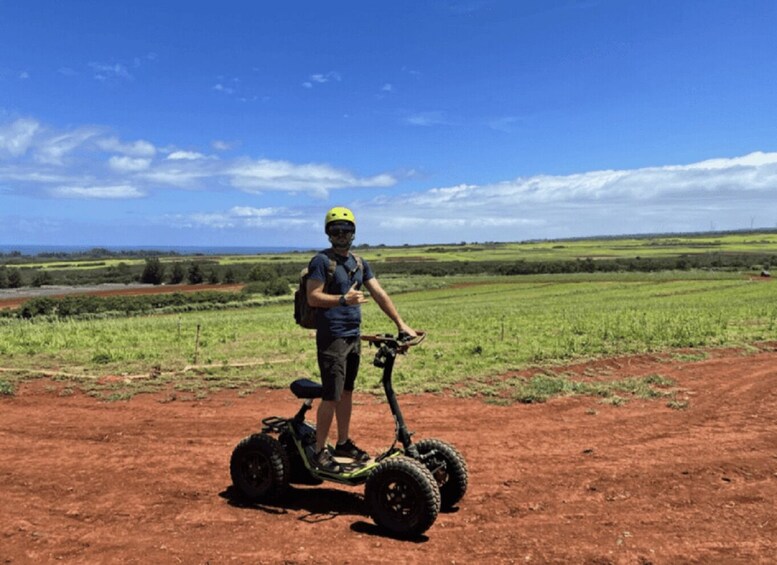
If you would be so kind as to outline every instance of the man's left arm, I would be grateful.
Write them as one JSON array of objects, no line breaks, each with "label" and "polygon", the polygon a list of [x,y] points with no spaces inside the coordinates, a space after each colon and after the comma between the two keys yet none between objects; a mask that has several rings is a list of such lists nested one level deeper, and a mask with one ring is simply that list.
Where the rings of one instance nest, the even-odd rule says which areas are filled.
[{"label": "man's left arm", "polygon": [[370,293],[370,295],[375,301],[381,309],[396,325],[399,331],[408,334],[412,337],[416,336],[417,332],[405,323],[397,310],[390,297],[380,284],[377,279],[373,277],[364,282],[364,285]]}]

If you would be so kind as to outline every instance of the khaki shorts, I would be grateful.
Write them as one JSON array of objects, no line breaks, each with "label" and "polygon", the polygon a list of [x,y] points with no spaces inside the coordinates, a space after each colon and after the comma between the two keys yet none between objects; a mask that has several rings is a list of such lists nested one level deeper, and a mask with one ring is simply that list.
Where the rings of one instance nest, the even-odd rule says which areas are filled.
[{"label": "khaki shorts", "polygon": [[359,368],[361,347],[360,337],[334,337],[317,335],[318,362],[323,388],[322,400],[339,401],[344,391],[353,391]]}]

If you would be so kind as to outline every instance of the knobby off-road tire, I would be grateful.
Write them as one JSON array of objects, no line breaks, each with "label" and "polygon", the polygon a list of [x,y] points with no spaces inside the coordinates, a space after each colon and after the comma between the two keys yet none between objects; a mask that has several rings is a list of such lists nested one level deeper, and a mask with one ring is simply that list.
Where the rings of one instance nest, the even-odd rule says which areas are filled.
[{"label": "knobby off-road tire", "polygon": [[243,439],[234,449],[231,457],[230,466],[231,477],[234,485],[245,498],[253,502],[264,502],[276,500],[283,495],[289,485],[290,466],[287,454],[280,442],[267,434],[255,434]]},{"label": "knobby off-road tire", "polygon": [[368,478],[365,487],[365,499],[371,516],[376,524],[400,536],[418,536],[427,530],[435,521],[440,509],[440,494],[435,480],[423,464],[403,456],[386,459],[375,468]]},{"label": "knobby off-road tire", "polygon": [[[415,444],[421,456],[435,451],[434,455],[426,462],[435,479],[440,490],[441,500],[441,509],[445,511],[450,510],[462,499],[466,492],[468,484],[468,470],[465,459],[457,449],[448,443],[437,439],[424,439]],[[444,464],[440,469],[439,462]]]}]

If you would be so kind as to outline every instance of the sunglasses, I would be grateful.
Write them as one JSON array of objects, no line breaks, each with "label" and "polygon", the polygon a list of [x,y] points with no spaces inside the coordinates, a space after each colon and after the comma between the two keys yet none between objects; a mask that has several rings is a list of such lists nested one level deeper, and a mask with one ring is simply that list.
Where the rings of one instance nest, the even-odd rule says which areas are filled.
[{"label": "sunglasses", "polygon": [[355,233],[355,229],[351,227],[331,227],[328,231],[328,235],[336,237],[346,235],[351,235]]}]

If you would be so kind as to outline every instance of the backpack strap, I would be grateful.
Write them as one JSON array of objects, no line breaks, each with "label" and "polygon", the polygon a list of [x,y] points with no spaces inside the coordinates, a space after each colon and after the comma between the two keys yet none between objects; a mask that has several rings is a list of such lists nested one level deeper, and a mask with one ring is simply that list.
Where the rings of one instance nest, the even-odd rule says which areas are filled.
[{"label": "backpack strap", "polygon": [[[322,251],[319,253],[324,255],[328,258],[329,262],[327,273],[327,279],[325,283],[325,289],[328,289],[329,285],[334,279],[337,263],[335,256],[335,252],[330,248]],[[356,267],[347,273],[349,281],[360,269],[363,273],[363,260],[361,256],[349,252],[349,255],[355,259],[356,263]]]},{"label": "backpack strap", "polygon": [[334,254],[333,250],[328,249],[320,252],[320,254],[326,256],[328,260],[328,268],[327,268],[325,284],[324,285],[325,291],[328,291],[331,284],[335,277],[335,272],[337,267],[337,263]]},{"label": "backpack strap", "polygon": [[353,274],[355,274],[355,272],[359,270],[364,271],[363,266],[363,261],[361,257],[361,256],[351,253],[351,254],[354,258],[356,261],[357,265],[356,269]]}]

